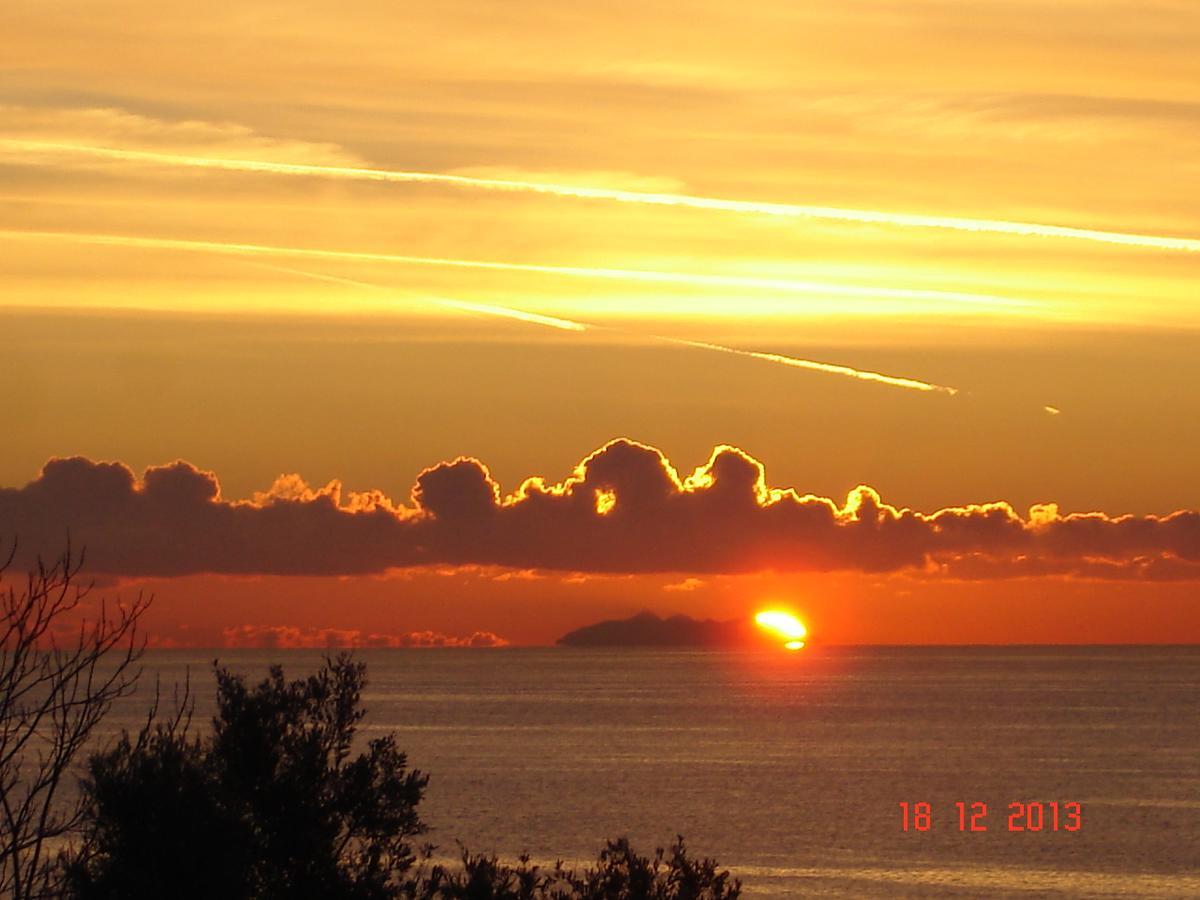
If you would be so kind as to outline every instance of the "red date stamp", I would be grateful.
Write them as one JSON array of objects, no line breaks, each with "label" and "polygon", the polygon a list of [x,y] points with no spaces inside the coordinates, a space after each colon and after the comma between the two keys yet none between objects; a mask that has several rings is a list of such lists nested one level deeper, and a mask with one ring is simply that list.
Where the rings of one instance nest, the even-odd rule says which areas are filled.
[{"label": "red date stamp", "polygon": [[[1004,823],[996,828],[1010,832],[1075,832],[1081,830],[1083,823],[1083,806],[1075,801],[1014,801],[1007,804]],[[980,801],[955,801],[954,806],[956,816],[941,827],[957,827],[957,831],[977,833],[989,831],[989,805]],[[928,832],[935,828],[934,804],[926,801],[906,802],[902,800],[899,804],[902,831]]]}]

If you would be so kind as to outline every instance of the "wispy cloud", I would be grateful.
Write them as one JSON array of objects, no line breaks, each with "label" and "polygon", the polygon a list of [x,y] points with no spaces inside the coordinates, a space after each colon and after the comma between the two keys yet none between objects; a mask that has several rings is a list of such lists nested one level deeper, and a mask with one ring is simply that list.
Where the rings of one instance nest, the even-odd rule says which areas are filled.
[{"label": "wispy cloud", "polygon": [[402,293],[444,308],[454,309],[465,312],[512,319],[568,331],[585,331],[590,326],[571,320],[532,312],[508,306],[470,302],[399,289],[375,283],[307,271],[290,267],[264,266],[270,269],[312,279],[377,291],[383,291],[394,294]]},{"label": "wispy cloud", "polygon": [[[707,276],[628,270],[592,269],[572,267],[532,266],[504,263],[404,256],[385,254],[168,239],[54,232],[0,231],[0,236],[21,239],[73,240],[84,243],[144,248],[226,253],[236,255],[258,255],[438,265],[473,268],[494,268],[560,274],[576,277],[628,277],[653,276],[654,280],[688,279],[685,283],[706,283]],[[951,387],[834,364],[809,360],[778,354],[739,349],[706,342],[665,337],[656,335],[657,339],[676,344],[752,358],[787,366],[840,375],[901,388],[954,395],[957,391]],[[570,331],[583,331],[590,327],[584,323],[508,307],[419,294],[414,295],[434,304],[467,312],[510,318]],[[287,268],[296,275],[371,289],[388,290],[383,285]],[[794,288],[796,283],[780,282]]]},{"label": "wispy cloud", "polygon": [[428,630],[398,633],[377,633],[345,628],[307,628],[285,625],[246,625],[222,628],[222,646],[233,648],[356,648],[390,648],[411,647],[434,648],[491,648],[508,646],[507,640],[491,632],[477,631],[466,637],[454,636]]},{"label": "wispy cloud", "polygon": [[376,252],[287,247],[235,242],[223,242],[75,232],[0,230],[0,238],[75,242],[85,244],[240,255],[353,261],[514,272],[578,278],[683,285],[702,288],[727,288],[807,295],[883,298],[901,300],[928,300],[975,304],[985,307],[1025,308],[1034,306],[1029,301],[993,295],[918,289],[906,289],[727,275],[600,267],[565,266],[408,255]]},{"label": "wispy cloud", "polygon": [[[784,355],[739,349],[713,343],[654,335],[656,340],[703,350],[732,354],[788,366],[885,384],[894,387],[955,395],[958,389],[908,378],[892,376],[842,365],[820,362]],[[423,299],[441,306],[472,312],[509,318],[566,330],[583,331],[596,327],[581,322],[543,315],[513,308],[419,295]],[[380,284],[318,273],[287,267],[269,266],[268,268],[297,275],[371,290],[390,291],[396,290]]]},{"label": "wispy cloud", "polygon": [[845,222],[1088,241],[1163,250],[1200,252],[1200,239],[1089,229],[1050,224],[784,203],[717,198],[685,194],[638,191],[427,172],[392,170],[363,167],[335,166],[182,155],[90,145],[9,139],[0,141],[0,146],[23,152],[37,151],[163,165],[285,175],[334,178],[396,183],[431,183],[473,189],[529,192],[571,198],[690,208],[704,210],[804,219],[819,219]]}]

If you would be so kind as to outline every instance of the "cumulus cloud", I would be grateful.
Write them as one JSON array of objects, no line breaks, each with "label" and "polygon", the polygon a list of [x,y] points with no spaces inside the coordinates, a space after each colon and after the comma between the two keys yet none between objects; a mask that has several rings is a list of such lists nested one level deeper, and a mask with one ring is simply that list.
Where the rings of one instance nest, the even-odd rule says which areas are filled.
[{"label": "cumulus cloud", "polygon": [[1114,516],[1099,512],[1065,515],[1052,504],[1038,505],[1023,516],[1007,503],[993,502],[921,512],[889,505],[871,487],[858,486],[842,501],[769,486],[762,463],[736,447],[717,446],[708,461],[684,477],[656,448],[620,438],[591,453],[561,482],[533,476],[507,495],[482,462],[464,456],[421,471],[407,502],[395,501],[378,492],[348,493],[336,482],[314,489],[297,476],[281,476],[270,489],[242,502],[222,498],[217,477],[182,461],[147,469],[139,479],[123,464],[76,458],[50,460],[36,479],[20,489],[0,489],[0,534],[20,536],[23,555],[57,547],[68,530],[77,544],[87,544],[91,572],[128,576],[166,576],[198,573],[352,575],[421,566],[470,565],[577,573],[681,573],[692,575],[762,571],[914,571],[929,577],[994,578],[1018,574],[1140,579],[1200,579],[1200,512],[1185,509],[1165,516]]}]

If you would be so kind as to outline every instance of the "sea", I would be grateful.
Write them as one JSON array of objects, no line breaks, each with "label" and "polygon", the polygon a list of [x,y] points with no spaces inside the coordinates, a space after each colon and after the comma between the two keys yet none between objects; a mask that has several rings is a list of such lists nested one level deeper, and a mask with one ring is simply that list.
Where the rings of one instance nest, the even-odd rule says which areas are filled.
[{"label": "sea", "polygon": [[[420,810],[438,857],[457,858],[460,846],[510,859],[527,852],[538,863],[589,863],[609,838],[625,835],[645,854],[683,835],[691,853],[713,857],[741,881],[746,898],[1113,897],[1200,898],[1200,647],[1037,647],[816,647],[796,652],[546,648],[361,650],[354,655],[368,665],[363,738],[394,731],[412,766],[431,776]],[[201,728],[214,708],[212,661],[257,679],[276,661],[290,678],[304,676],[322,664],[320,650],[159,651],[148,653],[138,695],[124,700],[104,722],[100,740],[141,724],[156,679],[164,691],[189,676]]]}]

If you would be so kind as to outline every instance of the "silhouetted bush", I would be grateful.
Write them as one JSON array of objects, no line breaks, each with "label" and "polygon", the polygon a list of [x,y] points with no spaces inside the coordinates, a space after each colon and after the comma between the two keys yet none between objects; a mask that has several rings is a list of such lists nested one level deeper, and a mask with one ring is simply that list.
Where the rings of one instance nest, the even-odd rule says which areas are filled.
[{"label": "silhouetted bush", "polygon": [[242,677],[218,668],[217,710],[211,735],[203,739],[188,735],[188,715],[182,712],[170,722],[150,722],[135,738],[127,734],[112,750],[93,756],[84,788],[88,810],[82,845],[67,866],[73,893],[80,898],[321,898],[357,900],[398,897],[416,857],[408,841],[426,830],[415,812],[428,778],[406,768],[406,759],[391,735],[370,741],[365,752],[351,759],[351,743],[363,712],[359,703],[366,667],[341,655],[309,678],[286,683],[280,666],[272,667],[268,678],[251,689]]},{"label": "silhouetted bush", "polygon": [[596,865],[582,869],[566,869],[561,862],[547,870],[534,865],[524,856],[515,866],[502,863],[494,856],[463,854],[461,872],[435,866],[429,874],[415,882],[418,900],[738,900],[742,886],[729,872],[719,870],[715,860],[689,858],[682,836],[677,838],[669,853],[660,848],[652,858],[635,854],[626,838],[611,840],[601,852]]},{"label": "silhouetted bush", "polygon": [[432,864],[432,847],[424,847],[419,860],[408,841],[426,831],[416,812],[428,777],[407,767],[392,735],[374,740],[353,760],[350,746],[363,713],[360,702],[366,667],[344,655],[327,661],[315,676],[288,683],[278,665],[253,689],[239,676],[217,668],[217,711],[209,737],[190,736],[190,700],[178,701],[173,719],[159,719],[155,708],[137,736],[126,734],[112,749],[92,757],[84,786],[86,816],[82,845],[67,859],[69,893],[80,900],[167,898],[174,900],[443,900],[736,900],[741,885],[711,860],[689,858],[682,840],[650,857],[638,856],[624,838],[609,842],[594,866],[580,869],[537,867],[525,856],[514,865],[463,850],[461,868]]},{"label": "silhouetted bush", "polygon": [[173,896],[181,899],[249,896],[253,880],[253,827],[240,815],[220,784],[217,766],[201,741],[180,732],[172,725],[155,724],[131,739],[127,734],[112,751],[92,757],[84,790],[88,804],[82,849],[68,858],[68,883],[76,896],[94,898]]}]

